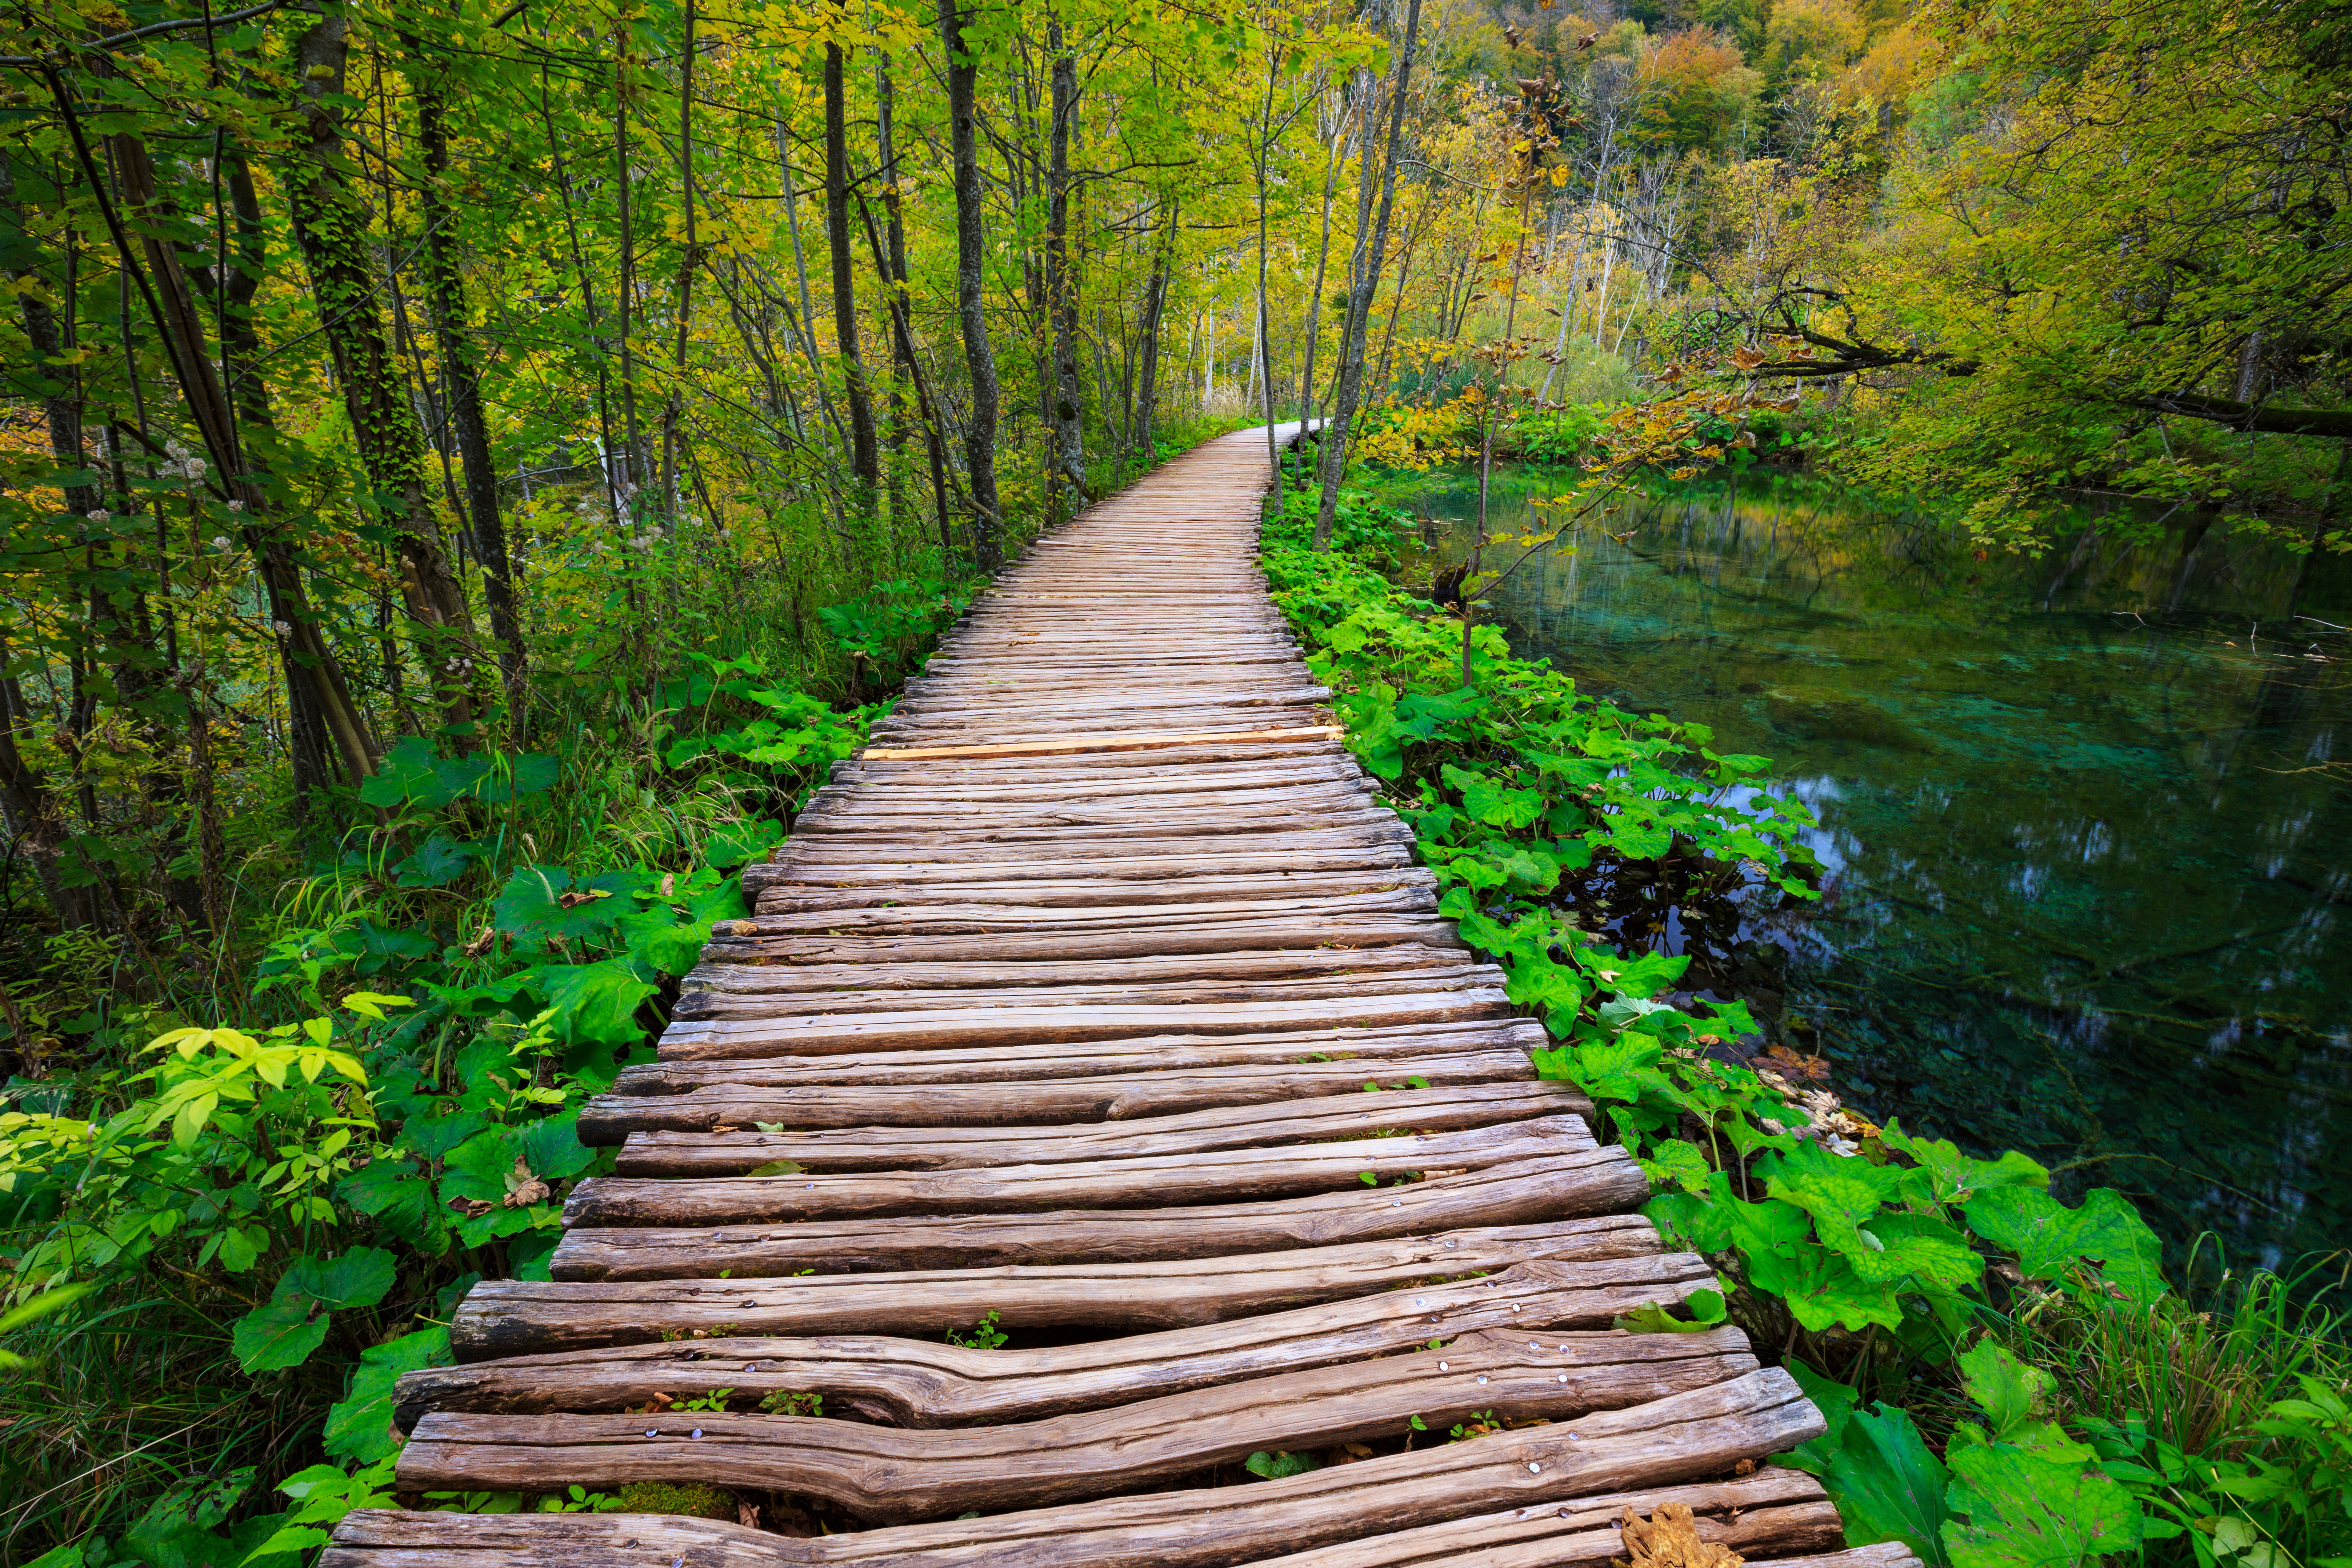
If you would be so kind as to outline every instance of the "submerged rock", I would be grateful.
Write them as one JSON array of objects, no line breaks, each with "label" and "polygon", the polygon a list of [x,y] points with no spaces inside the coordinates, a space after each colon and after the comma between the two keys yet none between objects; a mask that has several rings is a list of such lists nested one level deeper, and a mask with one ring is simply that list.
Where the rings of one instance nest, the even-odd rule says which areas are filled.
[{"label": "submerged rock", "polygon": [[1843,740],[1895,750],[1925,752],[1935,749],[1934,743],[1897,718],[1870,701],[1822,685],[1769,688],[1764,695],[1767,716],[1776,729],[1822,739]]}]

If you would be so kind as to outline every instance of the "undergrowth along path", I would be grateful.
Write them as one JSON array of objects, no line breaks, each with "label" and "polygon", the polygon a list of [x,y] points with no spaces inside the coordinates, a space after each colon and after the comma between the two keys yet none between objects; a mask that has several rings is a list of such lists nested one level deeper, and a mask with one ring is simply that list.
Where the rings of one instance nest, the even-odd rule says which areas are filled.
[{"label": "undergrowth along path", "polygon": [[[460,1304],[451,1335],[461,1364],[408,1374],[398,1389],[403,1492],[615,1489],[633,1482],[708,1483],[736,1494],[739,1522],[646,1514],[353,1513],[321,1568],[478,1568],[530,1563],[1018,1565],[1602,1563],[1626,1553],[1622,1518],[1687,1507],[1700,1534],[1748,1558],[1805,1561],[1841,1546],[1840,1521],[1811,1477],[1759,1464],[1822,1429],[1790,1377],[1759,1366],[1738,1330],[1629,1335],[1612,1320],[1712,1285],[1703,1258],[1667,1253],[1636,1208],[1649,1186],[1623,1150],[1597,1143],[1580,1095],[1536,1078],[1526,1052],[1543,1039],[1443,919],[1410,836],[1350,758],[1255,566],[1266,468],[1263,431],[1215,440],[1086,512],[1008,570],[745,886],[756,913],[717,932],[659,1050],[582,1116],[583,1136],[620,1148],[618,1170],[572,1193],[550,1282],[485,1282]],[[1900,1547],[1840,1553],[1847,1568],[1916,1568]]]}]

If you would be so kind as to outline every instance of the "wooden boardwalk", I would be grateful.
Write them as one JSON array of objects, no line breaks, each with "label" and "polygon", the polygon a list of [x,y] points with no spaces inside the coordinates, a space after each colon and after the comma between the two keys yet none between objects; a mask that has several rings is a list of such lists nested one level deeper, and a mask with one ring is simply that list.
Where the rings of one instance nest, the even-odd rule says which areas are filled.
[{"label": "wooden boardwalk", "polygon": [[[1633,1336],[1607,1328],[1617,1314],[1712,1283],[1703,1259],[1667,1252],[1635,1210],[1649,1189],[1622,1150],[1597,1145],[1579,1095],[1534,1078],[1525,1051],[1542,1038],[1441,918],[1405,829],[1346,753],[1255,564],[1265,466],[1263,433],[1212,442],[1039,542],[950,639],[860,756],[837,769],[774,860],[744,875],[757,914],[720,929],[650,1067],[632,1069],[581,1119],[584,1139],[620,1148],[618,1171],[572,1194],[550,1283],[485,1282],[457,1310],[457,1364],[401,1382],[403,1491],[705,1482],[736,1491],[748,1524],[655,1516],[356,1512],[337,1531],[325,1568],[520,1568],[520,1564],[885,1565],[1600,1564],[1626,1554],[1619,1521],[1677,1503],[1742,1556],[1798,1560],[1840,1548],[1839,1520],[1810,1477],[1758,1463],[1822,1429],[1790,1377],[1759,1365],[1738,1331]],[[1320,1469],[1260,1480],[1242,1464],[1253,1453],[1314,1455]],[[1013,1340],[999,1350],[943,1342],[993,1311]],[[1842,1563],[1916,1568],[1901,1548],[1867,1548]],[[808,1510],[831,1525],[823,1537],[775,1533]],[[724,1387],[726,1410],[666,1408]]]}]

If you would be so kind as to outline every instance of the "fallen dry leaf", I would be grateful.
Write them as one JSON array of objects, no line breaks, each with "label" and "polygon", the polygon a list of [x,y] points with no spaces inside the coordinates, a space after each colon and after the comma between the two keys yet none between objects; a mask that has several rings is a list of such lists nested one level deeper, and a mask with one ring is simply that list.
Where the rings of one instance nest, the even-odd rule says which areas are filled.
[{"label": "fallen dry leaf", "polygon": [[1657,1507],[1650,1520],[1644,1521],[1631,1508],[1625,1510],[1620,1527],[1629,1558],[1612,1561],[1612,1568],[1742,1568],[1744,1559],[1719,1542],[1703,1540],[1691,1510],[1686,1505],[1663,1504]]},{"label": "fallen dry leaf", "polygon": [[[519,1208],[547,1202],[551,1195],[551,1190],[545,1182],[532,1175],[523,1156],[518,1155],[512,1173],[507,1179],[508,1191],[503,1201],[505,1206]],[[484,1213],[489,1205],[484,1205]]]}]

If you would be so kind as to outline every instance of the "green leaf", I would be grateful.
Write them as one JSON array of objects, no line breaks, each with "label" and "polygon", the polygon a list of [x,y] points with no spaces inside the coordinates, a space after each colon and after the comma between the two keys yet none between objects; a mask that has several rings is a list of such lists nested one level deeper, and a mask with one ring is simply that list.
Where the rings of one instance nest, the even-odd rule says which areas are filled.
[{"label": "green leaf", "polygon": [[394,1385],[401,1373],[425,1367],[449,1364],[453,1359],[447,1328],[436,1326],[403,1336],[363,1351],[346,1399],[330,1407],[324,1428],[324,1449],[329,1455],[362,1463],[371,1463],[396,1451],[403,1441],[391,1428]]},{"label": "green leaf", "polygon": [[2086,1258],[2105,1262],[2106,1276],[2135,1304],[2148,1305],[2164,1293],[2160,1241],[2122,1195],[2110,1189],[2094,1189],[2079,1208],[2070,1210],[2042,1190],[2027,1186],[2001,1186],[1980,1192],[1964,1206],[1969,1224],[1979,1235],[2016,1255],[2021,1271],[2032,1279],[2062,1279],[2069,1265]]},{"label": "green leaf", "polygon": [[1881,1134],[1885,1145],[1916,1160],[1930,1180],[1932,1200],[1948,1205],[1963,1205],[1981,1190],[2002,1186],[2047,1187],[2049,1173],[2046,1169],[2021,1153],[2010,1150],[1990,1163],[1966,1156],[1950,1142],[1916,1138],[1906,1133],[1891,1120]]},{"label": "green leaf", "polygon": [[730,826],[713,835],[703,844],[704,858],[709,865],[729,869],[765,856],[784,840],[786,832],[780,823],[767,819],[755,819]]},{"label": "green leaf", "polygon": [[1695,1144],[1682,1139],[1666,1139],[1652,1144],[1648,1158],[1638,1162],[1643,1173],[1654,1184],[1671,1183],[1696,1195],[1706,1195],[1713,1171],[1704,1152]]},{"label": "green leaf", "polygon": [[1607,845],[1624,858],[1637,860],[1650,860],[1663,858],[1671,847],[1672,835],[1667,827],[1653,824],[1624,824],[1613,827],[1607,837]]},{"label": "green leaf", "polygon": [[1970,1247],[1961,1231],[1933,1215],[1891,1213],[1875,1215],[1857,1227],[1866,1247],[1848,1256],[1860,1278],[1878,1281],[1908,1281],[1916,1286],[1957,1290],[1975,1282],[1983,1271],[1984,1260]]},{"label": "green leaf", "polygon": [[594,1159],[594,1152],[580,1142],[575,1131],[579,1112],[576,1109],[558,1116],[543,1118],[528,1124],[516,1142],[518,1151],[533,1174],[550,1182],[571,1178],[585,1171]]},{"label": "green leaf", "polygon": [[1860,1400],[1858,1390],[1815,1371],[1802,1360],[1792,1355],[1784,1358],[1782,1364],[1824,1419],[1825,1432],[1782,1456],[1780,1461],[1819,1477],[1824,1474],[1837,1452],[1843,1448],[1846,1426]]},{"label": "green leaf", "polygon": [[1666,1308],[1656,1302],[1646,1303],[1614,1320],[1612,1327],[1624,1331],[1645,1332],[1693,1333],[1706,1331],[1724,1322],[1728,1310],[1723,1293],[1708,1288],[1694,1291],[1685,1303],[1694,1315],[1693,1321],[1674,1318]]},{"label": "green leaf", "polygon": [[308,1257],[298,1258],[276,1287],[275,1298],[299,1293],[331,1310],[372,1306],[381,1301],[394,1281],[397,1269],[394,1254],[382,1248],[362,1247],[350,1249],[325,1262]]},{"label": "green leaf", "polygon": [[81,1281],[42,1291],[21,1303],[0,1317],[0,1334],[12,1332],[34,1321],[56,1312],[100,1289],[103,1286],[98,1281]]},{"label": "green leaf", "polygon": [[1942,1531],[1950,1514],[1946,1503],[1947,1474],[1906,1411],[1879,1404],[1871,1411],[1853,1410],[1846,1423],[1845,1439],[1821,1477],[1843,1517],[1849,1547],[1898,1540],[1910,1547],[1928,1568],[1949,1568]]},{"label": "green leaf", "polygon": [[515,870],[492,904],[492,920],[498,929],[527,942],[542,943],[558,937],[574,942],[595,939],[635,906],[623,895],[651,880],[646,875],[630,872],[608,873],[578,881],[561,868],[529,866]]},{"label": "green leaf", "polygon": [[535,973],[535,981],[547,998],[558,1035],[568,1045],[634,1045],[644,1039],[646,1032],[635,1017],[641,1004],[660,989],[631,957],[578,965],[545,966]]},{"label": "green leaf", "polygon": [[436,772],[436,758],[430,744],[421,737],[404,736],[386,750],[378,771],[362,783],[359,793],[362,804],[382,807],[394,807],[413,799],[427,806],[446,805],[448,796],[440,793],[440,783]]},{"label": "green leaf", "polygon": [[489,768],[472,791],[478,798],[492,804],[501,804],[521,795],[539,794],[552,788],[562,776],[561,759],[548,754],[524,753],[502,759],[507,764],[504,769]]},{"label": "green leaf", "polygon": [[401,886],[415,888],[440,887],[459,878],[472,862],[488,854],[488,847],[476,843],[456,841],[445,834],[436,832],[415,852],[392,868],[395,879]]},{"label": "green leaf", "polygon": [[1754,1173],[1764,1177],[1769,1194],[1811,1214],[1824,1243],[1843,1253],[1871,1250],[1855,1234],[1858,1224],[1876,1214],[1883,1205],[1898,1194],[1904,1173],[1893,1167],[1875,1165],[1862,1158],[1841,1156],[1809,1140],[1790,1150],[1769,1152],[1757,1160]]},{"label": "green leaf", "polygon": [[[1874,1324],[1892,1331],[1902,1326],[1903,1315],[1897,1292],[1891,1285],[1862,1279],[1845,1257],[1821,1246],[1800,1243],[1766,1249],[1741,1245],[1751,1285],[1781,1298],[1802,1328],[1818,1332],[1834,1326],[1857,1331]],[[1774,1205],[1750,1205],[1769,1209]]]},{"label": "green leaf", "polygon": [[1986,1338],[1956,1359],[1965,1390],[1991,1420],[1994,1439],[2003,1441],[2035,1416],[2052,1384],[2050,1374],[2040,1368],[2027,1365],[2002,1346]]},{"label": "green leaf", "polygon": [[308,1296],[295,1295],[269,1301],[237,1319],[232,1330],[232,1349],[240,1365],[248,1373],[289,1368],[302,1363],[323,1342],[328,1328],[327,1315]]},{"label": "green leaf", "polygon": [[1958,1446],[1950,1452],[1953,1475],[1947,1500],[1951,1511],[1966,1517],[1943,1526],[1952,1568],[2073,1568],[2137,1546],[2142,1537],[2142,1512],[2130,1492],[2099,1469],[2075,1461],[2052,1461],[2002,1444]]},{"label": "green leaf", "polygon": [[1244,1469],[1263,1479],[1278,1479],[1311,1471],[1320,1468],[1320,1462],[1310,1454],[1259,1451],[1251,1454],[1244,1461]]}]

